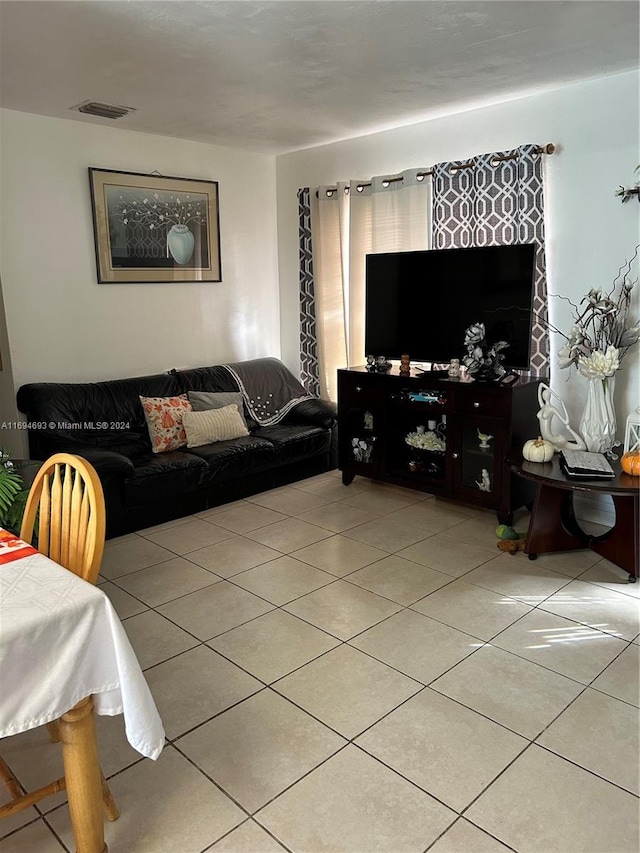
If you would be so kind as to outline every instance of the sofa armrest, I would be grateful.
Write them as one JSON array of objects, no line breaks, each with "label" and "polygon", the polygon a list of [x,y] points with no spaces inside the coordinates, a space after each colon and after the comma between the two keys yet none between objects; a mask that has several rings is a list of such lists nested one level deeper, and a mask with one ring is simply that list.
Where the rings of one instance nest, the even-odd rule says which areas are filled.
[{"label": "sofa armrest", "polygon": [[134,474],[135,468],[132,461],[127,457],[119,453],[112,451],[94,449],[82,447],[78,448],[71,446],[64,451],[79,456],[83,458],[92,464],[99,476],[110,474],[118,474],[128,477]]},{"label": "sofa armrest", "polygon": [[283,423],[290,423],[303,424],[321,427],[331,429],[334,425],[336,421],[336,405],[328,401],[317,398],[316,399],[303,401],[296,405],[284,419]]}]

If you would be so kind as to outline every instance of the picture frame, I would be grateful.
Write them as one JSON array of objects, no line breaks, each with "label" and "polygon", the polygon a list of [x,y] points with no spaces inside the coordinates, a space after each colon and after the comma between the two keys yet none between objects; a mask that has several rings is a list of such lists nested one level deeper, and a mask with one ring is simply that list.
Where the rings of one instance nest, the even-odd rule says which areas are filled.
[{"label": "picture frame", "polygon": [[89,172],[98,283],[221,282],[221,272],[218,182],[213,181],[120,171],[90,167]]}]

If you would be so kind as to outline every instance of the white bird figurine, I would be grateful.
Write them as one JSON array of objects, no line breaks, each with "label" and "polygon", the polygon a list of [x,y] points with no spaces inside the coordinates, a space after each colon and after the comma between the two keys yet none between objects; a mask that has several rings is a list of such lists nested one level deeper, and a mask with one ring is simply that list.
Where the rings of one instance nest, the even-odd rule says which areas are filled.
[{"label": "white bird figurine", "polygon": [[478,437],[480,440],[480,448],[486,449],[490,447],[489,442],[493,437],[493,435],[485,434],[481,432],[479,428],[477,430]]}]

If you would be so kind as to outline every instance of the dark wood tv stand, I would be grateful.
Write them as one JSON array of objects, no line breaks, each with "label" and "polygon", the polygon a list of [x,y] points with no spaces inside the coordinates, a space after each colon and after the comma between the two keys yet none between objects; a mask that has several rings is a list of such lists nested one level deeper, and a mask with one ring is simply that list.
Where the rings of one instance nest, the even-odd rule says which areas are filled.
[{"label": "dark wood tv stand", "polygon": [[[501,523],[511,524],[514,510],[533,501],[534,491],[531,484],[513,474],[506,462],[509,452],[537,434],[538,385],[545,378],[522,375],[512,385],[451,379],[445,374],[412,372],[410,376],[399,375],[397,367],[386,373],[370,372],[365,367],[338,370],[339,466],[344,484],[348,485],[359,475],[494,509]],[[423,425],[428,432],[431,420],[447,444],[443,453],[432,453],[411,448],[405,441],[407,435]]]}]

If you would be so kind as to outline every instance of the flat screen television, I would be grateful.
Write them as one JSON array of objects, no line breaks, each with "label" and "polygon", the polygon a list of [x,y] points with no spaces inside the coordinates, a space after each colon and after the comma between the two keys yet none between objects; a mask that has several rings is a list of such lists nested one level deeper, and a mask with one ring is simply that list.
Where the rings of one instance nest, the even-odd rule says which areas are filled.
[{"label": "flat screen television", "polygon": [[504,351],[506,368],[529,370],[535,261],[535,244],[517,244],[507,246],[464,248],[371,254],[366,256],[366,291],[365,352],[369,355],[398,359],[404,353],[408,353],[412,361],[442,363],[465,356],[464,331],[475,322],[484,322],[489,345],[504,339],[510,346]]}]

